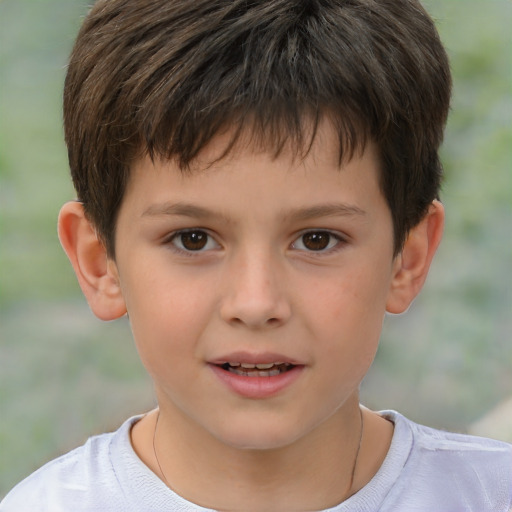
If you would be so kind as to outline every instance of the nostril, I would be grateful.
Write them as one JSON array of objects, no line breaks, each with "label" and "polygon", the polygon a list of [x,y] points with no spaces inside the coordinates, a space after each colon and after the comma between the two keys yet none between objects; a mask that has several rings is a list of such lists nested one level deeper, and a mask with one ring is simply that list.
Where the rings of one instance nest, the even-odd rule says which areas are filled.
[{"label": "nostril", "polygon": [[260,330],[275,329],[281,326],[284,322],[276,317],[272,317],[266,320],[260,321],[257,319],[234,317],[226,321],[233,327],[237,329],[244,328],[251,330]]},{"label": "nostril", "polygon": [[251,329],[274,328],[286,323],[290,316],[291,310],[290,306],[287,301],[282,297],[261,297],[256,294],[241,296],[239,295],[226,298],[222,303],[219,312],[222,319],[234,327],[239,327],[244,326]]}]

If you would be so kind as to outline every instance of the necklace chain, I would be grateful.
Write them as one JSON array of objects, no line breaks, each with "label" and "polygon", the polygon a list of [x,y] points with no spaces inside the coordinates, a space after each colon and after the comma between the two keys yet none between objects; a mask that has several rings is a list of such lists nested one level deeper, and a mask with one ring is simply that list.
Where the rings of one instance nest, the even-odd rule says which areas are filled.
[{"label": "necklace chain", "polygon": [[360,418],[360,431],[358,444],[357,449],[355,454],[354,463],[352,469],[350,481],[347,490],[345,500],[353,494],[352,492],[354,481],[358,460],[361,447],[362,443],[364,426],[363,412],[360,405],[358,406]]},{"label": "necklace chain", "polygon": [[158,411],[154,430],[153,437],[153,450],[156,461],[160,472],[166,485],[170,488],[170,486],[168,482],[159,460],[158,457],[155,444],[156,440],[156,434],[159,421],[160,417],[160,409],[158,409]]},{"label": "necklace chain", "polygon": [[[352,495],[351,493],[353,486],[357,465],[360,451],[362,443],[364,426],[363,413],[361,407],[359,407],[360,419],[360,432],[358,444],[354,459],[354,463],[352,468],[351,475],[348,487],[346,493],[346,499]],[[153,452],[161,475],[167,487],[171,488],[168,482],[159,460],[157,453],[156,446],[156,437],[157,429],[160,417],[160,410],[158,410],[153,436],[152,445],[153,443]]]}]

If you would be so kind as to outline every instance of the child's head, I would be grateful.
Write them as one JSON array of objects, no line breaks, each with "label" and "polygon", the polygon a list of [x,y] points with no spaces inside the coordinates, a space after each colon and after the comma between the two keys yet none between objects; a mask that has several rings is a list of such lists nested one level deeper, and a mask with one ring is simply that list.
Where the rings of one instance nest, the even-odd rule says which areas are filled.
[{"label": "child's head", "polygon": [[72,172],[80,201],[63,206],[58,231],[92,309],[101,319],[114,319],[128,312],[139,353],[154,382],[160,409],[176,430],[192,432],[197,439],[207,432],[226,445],[264,449],[283,447],[322,426],[328,430],[357,423],[358,387],[376,352],[385,311],[402,313],[420,290],[442,233],[443,210],[435,200],[441,175],[437,153],[448,108],[450,82],[446,57],[431,20],[417,3],[410,1],[319,1],[306,2],[221,0],[134,1],[106,0],[98,3],[85,21],[73,53],[65,89],[65,120]]},{"label": "child's head", "polygon": [[300,2],[277,0],[250,2],[243,0],[146,0],[99,0],[83,24],[72,54],[64,94],[65,132],[74,184],[88,216],[112,257],[115,253],[114,236],[117,216],[134,161],[145,154],[177,161],[184,172],[213,137],[225,131],[232,135],[225,148],[227,154],[242,133],[250,133],[252,143],[277,156],[289,142],[299,158],[307,154],[321,120],[328,119],[336,131],[339,160],[348,160],[371,139],[376,145],[380,162],[380,185],[393,219],[395,253],[399,251],[410,228],[419,222],[438,193],[441,175],[438,153],[449,106],[450,74],[446,55],[430,18],[416,0],[315,0]]}]

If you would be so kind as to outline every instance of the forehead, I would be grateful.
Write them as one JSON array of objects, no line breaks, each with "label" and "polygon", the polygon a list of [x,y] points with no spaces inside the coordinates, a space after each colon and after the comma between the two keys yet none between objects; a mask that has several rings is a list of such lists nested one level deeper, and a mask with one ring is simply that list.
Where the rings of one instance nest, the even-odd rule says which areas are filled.
[{"label": "forehead", "polygon": [[357,213],[368,209],[371,202],[383,202],[379,184],[379,164],[375,145],[371,142],[351,157],[339,161],[339,147],[337,134],[328,123],[322,123],[318,128],[309,146],[300,152],[291,144],[284,146],[278,154],[269,151],[252,137],[252,132],[244,132],[233,146],[232,135],[229,131],[217,134],[186,169],[182,169],[176,161],[171,159],[143,157],[134,164],[122,206],[128,203],[139,216],[155,216],[161,214],[182,214],[205,218],[215,210],[227,219],[234,211],[271,212],[285,218],[288,212],[303,211],[306,217],[334,211]]}]

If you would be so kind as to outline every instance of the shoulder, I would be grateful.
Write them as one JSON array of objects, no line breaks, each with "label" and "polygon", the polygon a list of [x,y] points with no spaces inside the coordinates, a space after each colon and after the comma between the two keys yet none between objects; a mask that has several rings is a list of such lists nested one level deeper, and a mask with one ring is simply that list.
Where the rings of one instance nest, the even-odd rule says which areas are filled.
[{"label": "shoulder", "polygon": [[451,510],[465,510],[479,512],[503,511],[508,512],[512,504],[512,445],[494,440],[438,430],[417,424],[394,412],[385,412],[384,415],[403,428],[407,427],[412,437],[409,454],[400,476],[392,492],[402,500],[405,495],[418,498],[422,496],[432,506],[444,506]]},{"label": "shoulder", "polygon": [[0,512],[6,512],[80,510],[99,510],[98,505],[105,496],[109,497],[107,502],[120,492],[117,475],[112,462],[111,452],[113,440],[122,438],[130,439],[126,435],[136,418],[131,418],[116,432],[92,437],[82,446],[48,463],[21,482],[7,495],[0,505]]}]

